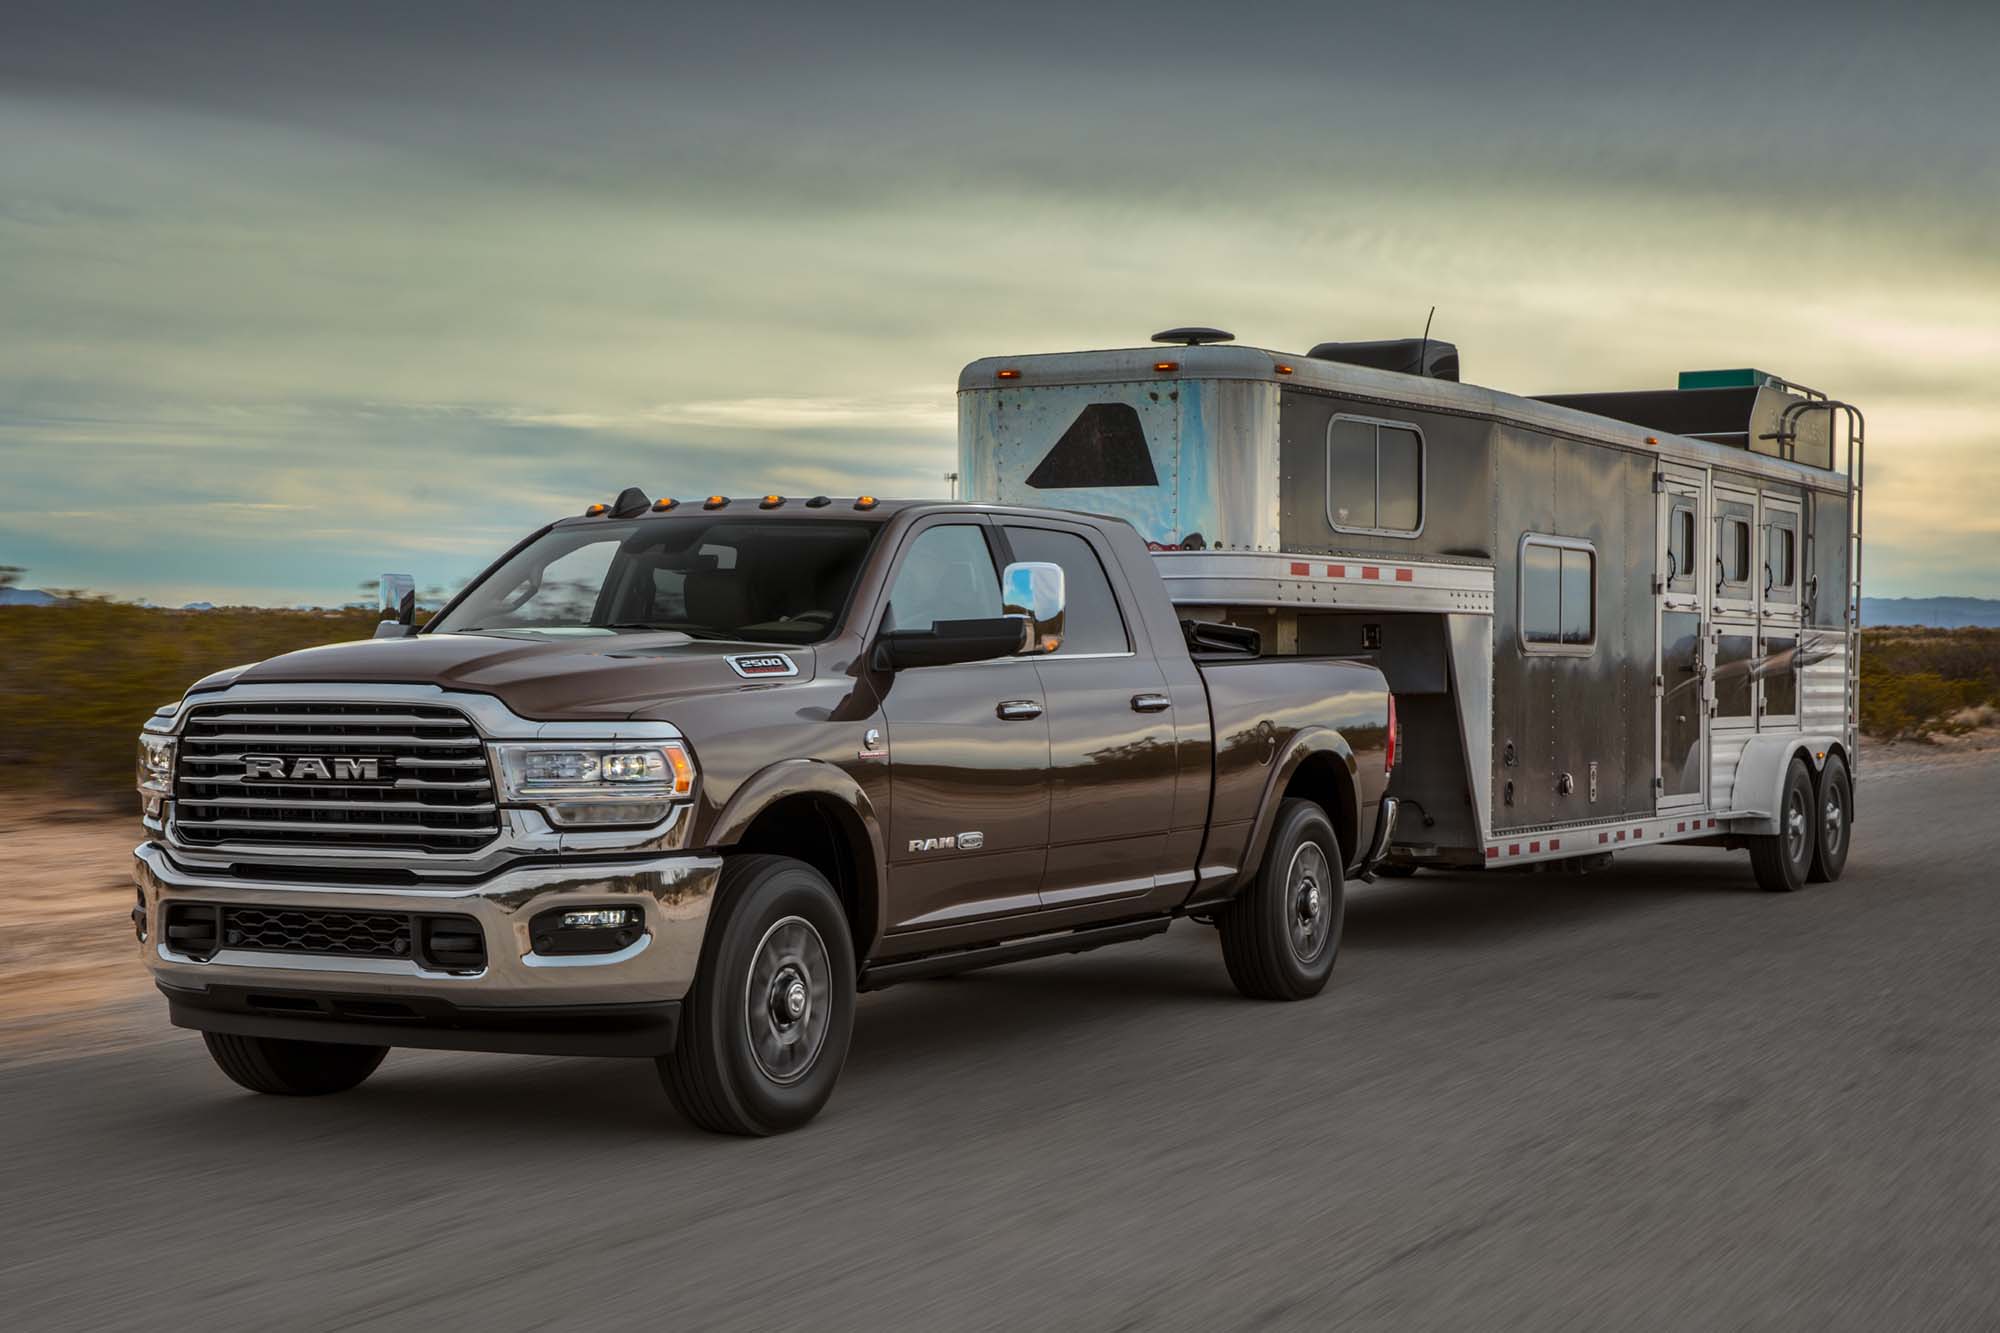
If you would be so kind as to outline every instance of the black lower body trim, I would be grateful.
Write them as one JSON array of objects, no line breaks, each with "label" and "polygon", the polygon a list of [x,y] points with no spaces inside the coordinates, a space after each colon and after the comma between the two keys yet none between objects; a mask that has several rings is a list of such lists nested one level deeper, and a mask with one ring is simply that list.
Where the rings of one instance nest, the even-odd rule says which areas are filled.
[{"label": "black lower body trim", "polygon": [[520,1054],[651,1057],[673,1050],[681,1009],[679,1001],[609,1005],[477,1007],[434,998],[260,988],[229,985],[196,990],[157,984],[169,1001],[171,1022],[183,1028],[236,1035],[347,1044]]}]

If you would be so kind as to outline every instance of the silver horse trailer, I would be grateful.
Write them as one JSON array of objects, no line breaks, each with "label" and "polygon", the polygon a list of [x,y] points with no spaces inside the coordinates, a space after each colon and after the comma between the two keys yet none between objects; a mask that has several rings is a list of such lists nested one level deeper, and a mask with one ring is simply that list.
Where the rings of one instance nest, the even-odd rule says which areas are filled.
[{"label": "silver horse trailer", "polygon": [[1509,867],[1592,858],[1629,846],[1677,842],[1750,849],[1762,884],[1780,890],[1841,873],[1855,808],[1863,418],[1852,407],[1757,370],[1684,373],[1674,390],[1526,398],[1458,382],[1456,349],[1435,340],[1323,344],[1303,356],[1239,346],[1214,329],[1161,333],[1150,348],[984,358],[964,368],[959,383],[960,473],[970,499],[1084,510],[1129,519],[1150,542],[1183,616],[1255,629],[1269,654],[1367,655],[1385,671],[1396,695],[1401,736],[1392,791],[1402,802],[1390,873],[1425,867]]}]

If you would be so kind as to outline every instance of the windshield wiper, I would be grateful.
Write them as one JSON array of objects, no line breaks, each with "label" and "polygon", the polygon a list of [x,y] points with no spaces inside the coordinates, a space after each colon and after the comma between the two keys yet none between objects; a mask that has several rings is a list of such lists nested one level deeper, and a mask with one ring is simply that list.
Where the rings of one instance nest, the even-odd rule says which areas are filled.
[{"label": "windshield wiper", "polygon": [[729,640],[732,636],[706,628],[668,622],[649,622],[629,621],[625,622],[610,622],[598,627],[617,630],[637,630],[680,633],[694,639],[709,640]]}]

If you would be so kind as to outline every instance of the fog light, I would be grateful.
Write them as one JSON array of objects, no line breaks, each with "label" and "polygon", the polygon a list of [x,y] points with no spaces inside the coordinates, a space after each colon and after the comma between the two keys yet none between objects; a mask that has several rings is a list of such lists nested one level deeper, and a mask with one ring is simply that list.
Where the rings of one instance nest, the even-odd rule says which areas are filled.
[{"label": "fog light", "polygon": [[538,914],[530,923],[530,935],[534,951],[539,955],[560,956],[613,953],[628,947],[644,935],[643,917],[639,908],[626,906],[555,909]]}]

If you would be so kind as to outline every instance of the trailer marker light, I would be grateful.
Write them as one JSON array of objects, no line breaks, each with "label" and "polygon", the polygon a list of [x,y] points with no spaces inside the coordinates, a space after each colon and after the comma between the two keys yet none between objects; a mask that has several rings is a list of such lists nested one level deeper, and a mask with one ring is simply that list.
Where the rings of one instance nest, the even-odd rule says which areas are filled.
[{"label": "trailer marker light", "polygon": [[869,510],[877,506],[878,500],[872,496],[865,495],[857,498],[854,505],[855,510]]},{"label": "trailer marker light", "polygon": [[1003,380],[1011,380],[1018,379],[1022,373],[1017,369],[1007,368],[996,371],[996,378]]},{"label": "trailer marker light", "polygon": [[586,516],[597,516],[606,512],[608,508],[607,504],[599,503],[595,503],[588,506],[584,512]]},{"label": "trailer marker light", "polygon": [[1179,363],[1171,361],[1160,361],[1155,363],[1153,368],[1156,372],[1165,373],[1176,372],[1179,368]]},{"label": "trailer marker light", "polygon": [[784,497],[773,494],[766,494],[760,502],[760,509],[773,509],[781,506],[784,502]]},{"label": "trailer marker light", "polygon": [[676,508],[679,502],[676,498],[664,497],[655,501],[653,508],[656,512],[666,512]]},{"label": "trailer marker light", "polygon": [[1648,435],[1645,439],[1645,443],[1650,446],[1658,446],[1660,442],[1657,436]]},{"label": "trailer marker light", "polygon": [[711,495],[704,503],[704,508],[712,510],[722,508],[730,502],[727,497],[719,495]]},{"label": "trailer marker light", "polygon": [[1289,375],[1294,373],[1294,367],[1289,364],[1279,363],[1274,365],[1274,370],[1276,374],[1283,375]]}]

